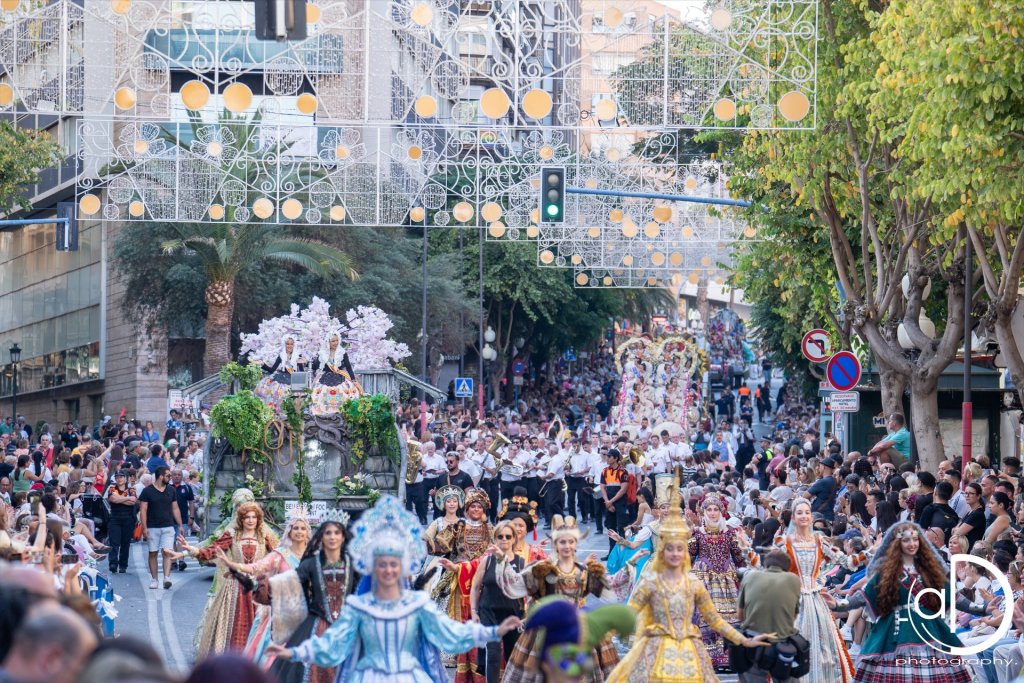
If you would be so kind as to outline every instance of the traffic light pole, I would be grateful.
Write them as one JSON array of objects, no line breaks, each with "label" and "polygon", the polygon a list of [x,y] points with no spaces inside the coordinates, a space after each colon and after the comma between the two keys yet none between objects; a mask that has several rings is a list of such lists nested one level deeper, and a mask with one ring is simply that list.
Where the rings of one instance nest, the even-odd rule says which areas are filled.
[{"label": "traffic light pole", "polygon": [[594,189],[574,187],[566,187],[565,192],[569,194],[606,196],[657,199],[693,203],[741,207],[746,208],[752,205],[750,201],[724,198],[702,197],[662,193],[639,192],[603,189]]}]

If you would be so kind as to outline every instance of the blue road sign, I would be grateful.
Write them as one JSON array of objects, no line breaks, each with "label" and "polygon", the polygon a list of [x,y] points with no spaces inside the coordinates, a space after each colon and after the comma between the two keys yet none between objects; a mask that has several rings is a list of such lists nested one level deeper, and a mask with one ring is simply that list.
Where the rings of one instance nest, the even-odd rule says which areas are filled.
[{"label": "blue road sign", "polygon": [[572,362],[577,360],[576,352],[572,349],[570,349],[564,352],[564,360]]},{"label": "blue road sign", "polygon": [[861,367],[860,362],[854,354],[848,351],[840,351],[832,356],[828,362],[826,369],[826,375],[828,380],[836,390],[841,392],[848,391],[858,385],[861,375]]},{"label": "blue road sign", "polygon": [[523,361],[520,359],[516,359],[513,364],[513,373],[516,375],[522,375],[525,367]]},{"label": "blue road sign", "polygon": [[474,381],[472,378],[464,377],[459,377],[455,379],[455,388],[454,392],[456,398],[471,398],[474,393]]}]

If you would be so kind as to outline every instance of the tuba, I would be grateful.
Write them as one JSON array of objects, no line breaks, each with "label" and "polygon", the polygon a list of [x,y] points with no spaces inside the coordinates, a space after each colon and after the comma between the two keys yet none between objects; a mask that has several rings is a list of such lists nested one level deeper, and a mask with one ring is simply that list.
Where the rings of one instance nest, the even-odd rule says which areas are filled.
[{"label": "tuba", "polygon": [[523,467],[514,464],[512,461],[502,457],[500,451],[512,443],[509,438],[499,432],[495,432],[493,441],[487,450],[500,465],[499,470],[513,476],[521,477],[523,473]]},{"label": "tuba", "polygon": [[406,484],[410,485],[414,483],[417,476],[422,457],[420,450],[421,442],[410,439],[406,442],[409,445],[406,476]]},{"label": "tuba", "polygon": [[631,463],[635,465],[642,465],[644,459],[641,450],[637,446],[632,446],[629,450],[628,457]]}]

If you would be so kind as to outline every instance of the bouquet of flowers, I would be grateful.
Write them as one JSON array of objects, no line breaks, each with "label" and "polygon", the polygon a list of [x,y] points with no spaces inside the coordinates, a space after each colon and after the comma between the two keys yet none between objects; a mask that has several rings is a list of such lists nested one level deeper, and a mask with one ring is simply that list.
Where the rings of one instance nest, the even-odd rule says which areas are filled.
[{"label": "bouquet of flowers", "polygon": [[367,496],[369,505],[372,506],[381,495],[380,491],[370,486],[366,481],[365,475],[361,474],[357,474],[353,476],[343,476],[338,478],[335,484],[336,497],[351,496]]}]

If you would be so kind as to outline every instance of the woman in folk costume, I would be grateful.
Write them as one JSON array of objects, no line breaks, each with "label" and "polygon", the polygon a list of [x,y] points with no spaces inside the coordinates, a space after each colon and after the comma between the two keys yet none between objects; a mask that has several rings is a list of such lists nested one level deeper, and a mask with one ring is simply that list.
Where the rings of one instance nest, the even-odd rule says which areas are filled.
[{"label": "woman in folk costume", "polygon": [[852,570],[866,561],[866,556],[860,554],[847,558],[824,541],[821,536],[813,531],[813,514],[808,499],[800,499],[793,505],[790,526],[786,534],[776,538],[776,545],[790,555],[791,569],[801,579],[801,597],[796,626],[801,635],[814,645],[811,650],[810,673],[799,680],[805,683],[848,683],[853,679],[854,666],[838,627],[822,594],[824,587],[823,565],[827,562],[840,563]]},{"label": "woman in folk costume", "polygon": [[513,490],[512,499],[504,499],[502,507],[498,515],[499,521],[506,520],[512,524],[516,532],[516,540],[514,551],[527,564],[548,558],[547,553],[542,546],[545,541],[540,544],[529,544],[526,537],[534,531],[539,520],[538,505],[536,501],[530,501],[525,488],[517,486]]},{"label": "woman in folk costume", "polygon": [[422,570],[427,554],[421,528],[415,515],[405,510],[395,497],[385,495],[353,525],[353,538],[347,547],[355,572],[372,577],[370,592],[349,597],[337,618],[324,633],[291,647],[272,645],[267,650],[281,661],[288,660],[317,664],[322,667],[340,666],[335,680],[339,683],[443,683],[448,679],[440,657],[440,649],[458,652],[481,646],[520,626],[520,620],[513,617],[496,626],[483,626],[475,622],[459,623],[441,613],[426,593],[407,589],[408,578]]},{"label": "woman in folk costume", "polygon": [[531,611],[524,628],[527,633],[536,634],[539,652],[539,680],[545,683],[577,683],[582,680],[592,678],[595,668],[593,656],[595,649],[613,632],[626,639],[635,629],[636,615],[631,608],[621,604],[608,605],[584,612],[572,601],[560,596],[550,596],[539,601]]},{"label": "woman in folk costume", "polygon": [[[221,570],[216,590],[207,603],[196,637],[197,660],[201,660],[210,654],[215,654],[230,650],[239,651],[245,647],[255,616],[256,607],[252,594],[243,590],[239,582],[226,571]],[[242,504],[237,508],[234,525],[208,547],[200,549],[183,543],[184,550],[196,558],[207,561],[226,557],[237,564],[254,564],[264,559],[276,546],[276,539],[265,530],[263,511],[255,502]],[[219,566],[222,570],[226,569],[222,561]]]},{"label": "woman in folk costume", "polygon": [[[492,544],[492,528],[487,519],[487,511],[490,507],[490,499],[483,490],[474,488],[467,491],[465,497],[466,518],[455,525],[449,526],[439,535],[444,538],[451,530],[449,558],[442,556],[437,560],[443,571],[431,595],[439,605],[447,604],[447,616],[463,623],[471,618],[470,601],[471,585],[481,557]],[[477,653],[474,649],[456,656],[456,683],[482,683],[483,675],[476,667]],[[435,548],[438,543],[438,537],[434,537]]]},{"label": "woman in folk costume", "polygon": [[319,354],[313,365],[315,371],[320,371],[316,386],[313,390],[311,398],[311,411],[316,415],[338,414],[345,400],[360,398],[364,392],[356,377],[347,353],[341,343],[339,333],[333,332],[329,334],[327,344],[321,347]]},{"label": "woman in folk costume", "polygon": [[[844,611],[864,605],[872,619],[871,629],[862,645],[854,682],[865,683],[969,683],[971,672],[961,657],[942,656],[952,648],[964,646],[942,617],[927,619],[921,615],[939,614],[942,607],[939,595],[945,595],[945,605],[952,605],[955,599],[949,580],[949,569],[917,524],[906,522],[894,525],[887,533],[867,570],[868,581],[863,590],[837,604],[831,599],[826,600]],[[920,600],[920,612],[913,607]]]},{"label": "woman in folk costume", "polygon": [[774,634],[763,634],[755,638],[744,637],[717,612],[711,595],[695,571],[690,571],[690,551],[691,533],[681,509],[677,485],[660,526],[656,551],[627,604],[638,613],[637,631],[633,647],[607,679],[607,683],[717,683],[718,679],[701,630],[696,626],[693,617],[695,609],[710,628],[731,642],[750,648],[768,644]]},{"label": "woman in folk costume", "polygon": [[[741,546],[740,534],[725,524],[724,513],[727,509],[724,498],[719,493],[709,493],[698,503],[703,516],[703,525],[695,530],[689,542],[689,549],[694,573],[707,588],[718,614],[730,624],[738,624],[737,607],[739,584],[738,568],[745,567],[748,563],[757,564],[757,556]],[[728,653],[717,630],[705,623],[701,625],[704,642],[716,668],[728,667]],[[695,623],[699,623],[698,615],[694,615]]]},{"label": "woman in folk costume", "polygon": [[[529,598],[536,600],[552,595],[562,595],[582,607],[589,595],[617,600],[623,598],[631,586],[634,568],[632,559],[618,574],[609,576],[594,554],[590,555],[584,563],[577,562],[576,554],[580,533],[574,518],[555,515],[552,519],[552,534],[556,556],[555,560],[542,560],[528,565],[518,572],[510,562],[500,561],[496,567],[497,582],[507,597],[514,598]],[[502,683],[541,683],[543,676],[538,667],[541,657],[541,649],[536,632],[530,631],[520,636],[506,665]],[[618,662],[618,655],[610,639],[603,639],[595,647],[593,655],[595,665],[593,676],[586,679],[602,683]]]},{"label": "woman in folk costume", "polygon": [[[266,579],[295,569],[306,549],[311,533],[305,509],[301,508],[288,517],[284,533],[281,542],[274,551],[258,562],[248,564],[234,561],[222,552],[218,554],[218,559],[228,568],[245,575],[260,578],[260,585],[267,585]],[[271,641],[271,616],[269,607],[269,592],[256,590],[254,598],[258,605],[255,616],[243,654],[265,669],[269,668],[273,662],[272,658],[264,658],[264,650]],[[256,589],[256,583],[249,587]]]},{"label": "woman in folk costume", "polygon": [[270,407],[278,417],[283,414],[282,403],[290,397],[291,375],[296,372],[300,372],[306,370],[306,362],[300,358],[299,348],[294,335],[287,335],[283,341],[281,352],[271,365],[262,365],[263,372],[267,374],[257,385],[253,393]]},{"label": "woman in folk costume", "polygon": [[[279,641],[286,638],[289,646],[298,644],[312,637],[321,636],[338,619],[345,601],[352,592],[355,580],[352,564],[345,555],[349,515],[342,510],[329,510],[324,516],[295,571],[269,578],[273,639]],[[316,665],[310,666],[303,662],[276,661],[270,669],[280,683],[330,683],[335,680],[336,668]]]}]

